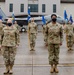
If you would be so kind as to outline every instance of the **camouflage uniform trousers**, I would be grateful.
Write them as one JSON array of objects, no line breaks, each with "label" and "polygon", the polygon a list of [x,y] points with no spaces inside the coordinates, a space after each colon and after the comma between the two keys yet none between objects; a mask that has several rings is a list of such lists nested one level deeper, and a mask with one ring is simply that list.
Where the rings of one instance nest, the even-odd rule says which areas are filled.
[{"label": "camouflage uniform trousers", "polygon": [[50,65],[54,64],[58,64],[59,62],[59,54],[60,50],[58,49],[60,49],[60,45],[58,44],[49,44],[48,46],[49,58],[48,56],[49,62]]},{"label": "camouflage uniform trousers", "polygon": [[68,42],[67,44],[68,40],[68,36],[66,34],[66,43],[68,48]]},{"label": "camouflage uniform trousers", "polygon": [[12,65],[13,64],[14,66],[14,62],[16,53],[16,47],[11,47],[6,46],[2,47],[2,52],[5,64],[6,65]]},{"label": "camouflage uniform trousers", "polygon": [[31,49],[34,49],[35,45],[36,35],[36,33],[31,33],[30,36],[30,45]]},{"label": "camouflage uniform trousers", "polygon": [[48,39],[46,34],[44,34],[44,41],[46,45],[48,43],[47,40]]},{"label": "camouflage uniform trousers", "polygon": [[73,36],[67,36],[67,47],[71,49],[73,45]]}]

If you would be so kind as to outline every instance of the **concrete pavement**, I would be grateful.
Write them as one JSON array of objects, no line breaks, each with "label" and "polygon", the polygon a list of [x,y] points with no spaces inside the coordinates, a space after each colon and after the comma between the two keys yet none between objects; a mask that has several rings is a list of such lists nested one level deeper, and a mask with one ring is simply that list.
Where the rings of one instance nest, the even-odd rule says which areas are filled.
[{"label": "concrete pavement", "polygon": [[[21,33],[20,36],[20,45],[17,50],[17,56],[16,54],[15,64],[13,70],[14,74],[13,72],[13,75],[74,75],[74,49],[73,51],[69,51],[69,53],[67,50],[65,38],[65,35],[64,38],[63,45],[61,46],[60,53],[60,58],[58,67],[60,72],[59,73],[55,73],[51,74],[49,70],[50,70],[50,66],[48,60],[48,52],[47,47],[44,46],[43,36],[42,33],[38,33],[38,36],[37,37],[35,50],[34,52],[30,52],[29,49],[28,41],[28,37],[27,33]],[[3,75],[3,73],[5,69],[4,63],[2,55],[0,55],[0,75]],[[9,75],[8,73],[7,75]]]}]

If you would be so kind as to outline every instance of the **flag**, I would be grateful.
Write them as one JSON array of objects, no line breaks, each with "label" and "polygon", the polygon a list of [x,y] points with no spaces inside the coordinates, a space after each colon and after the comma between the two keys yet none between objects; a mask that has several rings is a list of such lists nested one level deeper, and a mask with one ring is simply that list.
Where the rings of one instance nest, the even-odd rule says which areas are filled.
[{"label": "flag", "polygon": [[28,15],[27,19],[28,23],[29,21],[31,17],[32,16]]},{"label": "flag", "polygon": [[68,18],[66,10],[64,10],[64,20],[67,20],[68,22]]},{"label": "flag", "polygon": [[1,21],[3,17],[0,15],[0,16]]},{"label": "flag", "polygon": [[71,22],[72,23],[73,23],[73,19],[71,14],[69,19]]},{"label": "flag", "polygon": [[[28,7],[28,15],[27,19],[28,23],[28,28],[29,26],[29,21],[31,17],[30,14],[30,7]],[[28,30],[28,41],[29,49],[31,49],[30,44],[30,30]]]},{"label": "flag", "polygon": [[28,13],[30,16],[30,7],[28,7]]},{"label": "flag", "polygon": [[28,15],[27,19],[28,23],[31,17],[30,14],[30,7],[28,7]]},{"label": "flag", "polygon": [[42,16],[42,20],[43,24],[46,24],[46,20],[45,20],[44,16]]},{"label": "flag", "polygon": [[12,16],[12,23],[16,22],[15,21],[15,16],[13,11]]}]

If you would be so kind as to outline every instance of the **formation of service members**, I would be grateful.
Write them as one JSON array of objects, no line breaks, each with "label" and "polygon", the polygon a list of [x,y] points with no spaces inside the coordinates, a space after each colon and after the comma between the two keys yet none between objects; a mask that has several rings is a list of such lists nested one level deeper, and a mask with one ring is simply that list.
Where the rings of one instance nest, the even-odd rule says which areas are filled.
[{"label": "formation of service members", "polygon": [[0,40],[0,46],[4,60],[6,69],[4,73],[5,74],[10,73],[8,74],[12,74],[14,72],[12,70],[14,63],[16,53],[16,49],[19,45],[20,41],[19,36],[19,32],[15,26],[13,25],[12,24],[12,20],[9,19],[7,22],[6,26],[2,29],[2,32]]},{"label": "formation of service members", "polygon": [[[20,42],[19,35],[19,29],[18,25],[16,21],[14,22],[16,23],[12,24],[12,20],[10,19],[8,20],[6,25],[3,25],[1,19],[0,22],[0,49],[1,49],[5,64],[6,69],[4,73],[5,74],[9,73],[12,74],[13,72],[12,70],[14,63],[16,52],[17,47],[18,47]],[[57,67],[58,63],[59,65],[59,60],[60,46],[62,45],[63,37],[63,31],[62,26],[58,23],[56,22],[57,18],[58,17],[54,14],[52,14],[51,17],[51,22],[44,25],[43,26],[43,32],[45,45],[48,46],[48,51],[49,55],[48,60],[49,58],[49,63],[51,66],[50,72],[52,73],[54,72],[58,73],[59,71]],[[28,25],[28,33],[29,37],[28,35],[29,39],[30,51],[35,51],[35,47],[37,34],[38,32],[37,33],[38,28],[36,23],[34,22],[34,18],[32,18]],[[69,23],[65,26],[64,31],[66,34],[66,38],[68,50],[72,50],[72,48],[74,40],[73,41],[74,35],[73,37],[74,27],[72,25],[70,21],[67,22]]]}]

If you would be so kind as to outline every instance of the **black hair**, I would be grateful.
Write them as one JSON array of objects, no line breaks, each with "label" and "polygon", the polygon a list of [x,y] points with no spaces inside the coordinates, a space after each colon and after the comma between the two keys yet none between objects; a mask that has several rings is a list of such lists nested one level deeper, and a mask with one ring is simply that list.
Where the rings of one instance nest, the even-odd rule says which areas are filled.
[{"label": "black hair", "polygon": [[52,19],[53,16],[57,17],[57,15],[56,14],[52,14],[51,17]]}]

